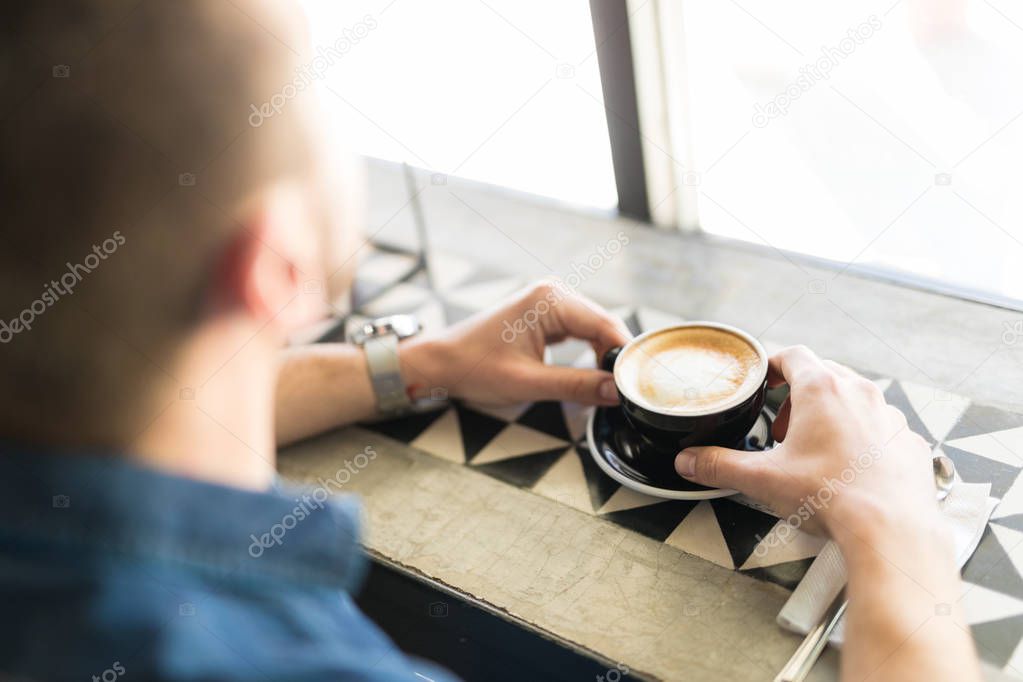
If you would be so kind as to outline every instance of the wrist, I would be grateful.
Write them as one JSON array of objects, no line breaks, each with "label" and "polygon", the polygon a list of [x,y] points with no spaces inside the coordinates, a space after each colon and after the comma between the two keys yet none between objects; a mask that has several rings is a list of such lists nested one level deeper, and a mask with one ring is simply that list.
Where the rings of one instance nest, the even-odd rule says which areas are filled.
[{"label": "wrist", "polygon": [[936,505],[923,509],[896,507],[881,501],[871,499],[851,501],[855,508],[850,510],[834,509],[835,513],[825,522],[829,534],[841,550],[851,577],[858,570],[878,567],[897,568],[906,562],[933,561],[940,565],[955,566],[954,547],[951,534]]},{"label": "wrist", "polygon": [[398,352],[400,372],[410,399],[415,400],[431,397],[441,399],[446,398],[449,390],[447,372],[447,348],[443,339],[429,334],[406,339],[400,343]]}]

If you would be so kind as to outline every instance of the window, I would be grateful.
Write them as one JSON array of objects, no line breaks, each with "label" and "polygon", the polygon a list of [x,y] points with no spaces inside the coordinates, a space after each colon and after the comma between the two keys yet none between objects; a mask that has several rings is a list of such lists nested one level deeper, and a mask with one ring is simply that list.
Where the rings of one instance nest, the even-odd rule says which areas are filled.
[{"label": "window", "polygon": [[617,198],[589,6],[586,2],[467,0],[340,2],[333,0],[305,0],[313,31],[313,45],[331,47],[342,37],[343,56],[321,74],[330,114],[355,150],[366,155],[407,162],[444,174],[456,175],[599,209],[613,209]]},{"label": "window", "polygon": [[886,272],[1006,305],[1023,305],[1023,7],[1003,0],[910,0],[858,3],[812,0],[772,3],[749,0],[683,0],[679,3],[632,2],[635,29],[654,22],[664,47],[658,56],[663,73],[672,74],[657,104],[640,94],[640,108],[667,110],[674,181],[651,187],[650,205],[676,202],[669,223],[832,260],[842,266]]}]

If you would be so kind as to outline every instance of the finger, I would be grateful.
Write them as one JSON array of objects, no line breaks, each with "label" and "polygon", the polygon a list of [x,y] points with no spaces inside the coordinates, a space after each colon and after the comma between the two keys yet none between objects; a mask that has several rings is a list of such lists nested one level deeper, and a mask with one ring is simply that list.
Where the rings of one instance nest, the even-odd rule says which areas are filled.
[{"label": "finger", "polygon": [[786,348],[773,355],[769,360],[768,384],[773,387],[783,384],[787,384],[794,388],[803,383],[810,380],[822,372],[830,371],[816,354],[806,347],[801,345]]},{"label": "finger", "polygon": [[764,477],[773,475],[772,471],[764,468],[764,453],[741,451],[712,446],[686,449],[677,455],[675,462],[676,472],[684,478],[710,487],[729,488],[741,491],[753,490],[757,485],[762,488],[765,484]]},{"label": "finger", "polygon": [[791,402],[789,396],[786,397],[779,409],[776,417],[772,425],[772,434],[776,442],[780,442],[784,440],[787,434],[791,411]]},{"label": "finger", "polygon": [[767,377],[767,382],[768,388],[776,388],[784,385],[787,383],[784,376],[783,376],[776,360],[777,355],[769,357]]},{"label": "finger", "polygon": [[565,335],[590,342],[599,358],[613,347],[624,345],[631,337],[629,330],[620,319],[612,315],[595,303],[584,297],[577,295],[570,295],[561,300],[554,308],[555,313],[554,318],[555,326],[545,329],[548,335]]},{"label": "finger", "polygon": [[575,402],[587,405],[617,405],[619,400],[612,374],[603,370],[568,367],[541,364],[530,368],[526,382],[532,400],[545,399]]}]

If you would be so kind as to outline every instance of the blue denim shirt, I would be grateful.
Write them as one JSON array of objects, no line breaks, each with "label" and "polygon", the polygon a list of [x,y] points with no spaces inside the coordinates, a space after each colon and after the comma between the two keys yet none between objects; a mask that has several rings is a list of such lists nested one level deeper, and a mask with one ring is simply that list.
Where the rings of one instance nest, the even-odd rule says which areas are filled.
[{"label": "blue denim shirt", "polygon": [[364,576],[365,562],[359,544],[359,507],[353,498],[279,489],[260,494],[157,473],[117,458],[79,454],[64,456],[0,447],[0,679],[53,680],[288,680],[447,681],[452,678],[439,669],[404,656],[354,605],[351,595]]}]

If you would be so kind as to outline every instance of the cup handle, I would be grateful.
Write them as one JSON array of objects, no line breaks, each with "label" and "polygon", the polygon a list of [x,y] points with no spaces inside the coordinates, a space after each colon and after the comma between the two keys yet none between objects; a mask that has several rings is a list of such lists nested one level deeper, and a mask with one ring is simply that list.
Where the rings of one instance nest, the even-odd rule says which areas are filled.
[{"label": "cup handle", "polygon": [[600,362],[600,368],[605,371],[612,372],[614,367],[615,362],[618,356],[623,349],[623,346],[616,346],[605,352]]}]

